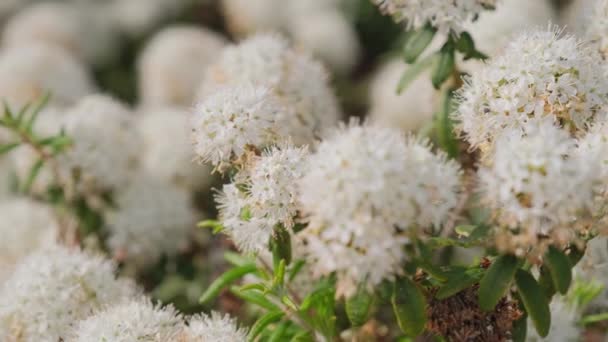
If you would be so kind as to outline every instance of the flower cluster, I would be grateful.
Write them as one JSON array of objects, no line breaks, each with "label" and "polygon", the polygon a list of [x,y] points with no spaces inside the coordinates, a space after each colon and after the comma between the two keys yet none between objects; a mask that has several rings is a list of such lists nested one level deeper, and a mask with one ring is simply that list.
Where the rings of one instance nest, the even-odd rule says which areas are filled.
[{"label": "flower cluster", "polygon": [[314,263],[313,272],[318,276],[336,272],[338,279],[338,293],[348,296],[352,295],[359,284],[364,283],[370,288],[400,272],[400,266],[405,258],[403,246],[408,240],[408,232],[418,227],[423,228],[441,224],[456,205],[460,179],[460,168],[453,162],[448,162],[443,155],[434,155],[427,144],[414,139],[405,139],[398,131],[373,126],[353,124],[342,128],[320,144],[317,151],[308,159],[305,175],[300,182],[300,200],[303,213],[309,221],[308,227],[298,235],[303,238],[308,261]]},{"label": "flower cluster", "polygon": [[460,0],[456,1],[442,0],[371,0],[385,13],[391,15],[397,22],[406,22],[409,29],[418,29],[429,23],[439,31],[444,34],[452,33],[459,34],[463,29],[463,24],[473,20],[481,13],[496,6],[497,0]]}]

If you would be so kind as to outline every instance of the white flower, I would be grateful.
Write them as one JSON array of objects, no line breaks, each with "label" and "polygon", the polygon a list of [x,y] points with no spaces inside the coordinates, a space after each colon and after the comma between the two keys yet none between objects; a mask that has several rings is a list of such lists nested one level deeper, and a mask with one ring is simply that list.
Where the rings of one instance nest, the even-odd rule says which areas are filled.
[{"label": "white flower", "polygon": [[483,12],[494,7],[499,0],[461,0],[457,1],[449,0],[371,0],[385,13],[390,15],[398,22],[405,21],[409,29],[418,29],[428,23],[437,28],[440,33],[445,34],[452,32],[458,34],[463,30],[463,24],[473,20]]},{"label": "white flower", "polygon": [[225,43],[224,39],[218,34],[203,28],[192,26],[174,26],[165,29],[154,36],[147,45],[138,60],[138,83],[141,102],[145,105],[159,106],[190,106],[194,103],[197,86],[201,83],[206,67],[218,57]]},{"label": "white flower", "polygon": [[163,0],[115,0],[110,3],[111,22],[115,23],[120,31],[124,34],[132,38],[140,38],[151,31],[165,20],[173,19],[192,2],[188,0],[173,0],[169,1]]},{"label": "white flower", "polygon": [[193,342],[243,342],[247,340],[247,333],[246,329],[238,327],[236,320],[228,315],[222,315],[217,312],[212,312],[211,315],[198,315],[191,317],[188,321],[188,326],[185,330],[184,336],[186,341]]},{"label": "white flower", "polygon": [[111,250],[119,257],[125,258],[128,263],[138,267],[145,267],[156,263],[162,255],[174,255],[187,246],[188,239],[196,223],[196,214],[190,203],[190,194],[185,190],[178,188],[171,184],[144,176],[135,180],[125,189],[116,194],[116,210],[107,213],[107,227],[110,233],[108,244]]},{"label": "white flower", "polygon": [[540,337],[536,331],[531,319],[528,319],[528,325],[527,329],[528,335],[526,341],[533,342],[549,341],[572,342],[580,341],[582,333],[581,329],[578,325],[578,321],[580,318],[580,314],[575,310],[569,307],[564,297],[552,298],[550,305],[551,319],[550,331],[546,337]]},{"label": "white flower", "polygon": [[240,172],[236,177],[235,183],[224,185],[223,190],[216,198],[220,212],[220,218],[226,230],[239,248],[246,252],[258,252],[266,247],[274,227],[279,223],[288,229],[293,227],[298,208],[297,201],[297,181],[303,176],[303,166],[304,158],[307,154],[307,148],[296,148],[286,145],[279,148],[273,148],[264,152],[262,156],[256,158],[250,168]]},{"label": "white flower", "polygon": [[26,198],[15,197],[0,202],[0,234],[2,238],[0,241],[0,284],[8,277],[16,264],[24,257],[42,247],[52,245],[55,241],[57,234],[58,225],[57,220],[51,208],[45,205]]},{"label": "white flower", "polygon": [[274,94],[267,88],[250,85],[228,87],[213,94],[196,107],[194,117],[192,122],[195,151],[204,162],[210,162],[215,166],[221,169],[232,161],[245,155],[250,147],[261,148],[276,142],[280,141],[284,128],[282,124],[285,109]]},{"label": "white flower", "polygon": [[159,304],[155,305],[148,299],[142,298],[128,301],[109,307],[93,316],[79,322],[73,333],[72,342],[89,342],[93,341],[116,342],[148,341],[155,342],[178,341],[181,335],[184,325],[180,315],[171,305],[162,308]]},{"label": "white flower", "polygon": [[534,243],[537,234],[550,234],[553,229],[568,227],[577,212],[589,208],[593,199],[593,190],[597,174],[597,168],[594,162],[588,159],[589,155],[577,153],[575,147],[576,142],[567,132],[556,127],[550,117],[538,123],[529,123],[525,128],[526,136],[518,130],[511,130],[504,133],[496,142],[492,157],[493,165],[482,168],[479,172],[482,193],[486,203],[494,210],[498,221],[508,228],[521,228],[520,235],[531,237],[530,243]]},{"label": "white flower", "polygon": [[167,182],[173,183],[188,190],[203,190],[209,188],[213,180],[210,167],[195,162],[195,155],[192,147],[190,117],[186,111],[174,108],[161,108],[153,109],[143,109],[136,125],[143,139],[144,148],[141,158],[141,164],[146,173]]},{"label": "white flower", "polygon": [[228,30],[233,34],[239,36],[245,36],[257,32],[271,31],[276,30],[282,27],[285,18],[283,9],[284,3],[282,0],[221,0],[221,4],[222,14],[225,16]]},{"label": "white flower", "polygon": [[283,126],[295,145],[311,144],[327,129],[334,126],[340,115],[339,106],[330,86],[327,73],[321,64],[308,55],[291,49],[284,39],[277,35],[267,34],[252,37],[235,46],[227,47],[222,54],[217,63],[211,66],[207,72],[200,91],[203,100],[218,89],[224,86],[247,84],[263,85],[269,88],[281,101],[286,112]]},{"label": "white flower", "polygon": [[336,9],[330,9],[324,11],[314,12],[308,15],[299,14],[287,23],[289,32],[295,43],[307,49],[317,57],[326,62],[331,69],[341,74],[346,74],[352,70],[357,64],[361,52],[357,34],[345,15]]},{"label": "white flower", "polygon": [[115,277],[115,264],[103,258],[58,246],[47,250],[37,252],[29,256],[21,262],[0,290],[0,341],[28,341],[55,342],[66,338],[68,332],[78,320],[87,318],[106,305],[120,302],[135,295],[137,291],[132,283]]},{"label": "white flower", "polygon": [[306,173],[300,182],[300,200],[303,212],[310,221],[309,226],[299,234],[304,244],[312,269],[316,276],[337,272],[338,278],[338,295],[352,296],[359,283],[364,283],[370,288],[400,272],[400,266],[405,257],[403,246],[408,240],[405,234],[410,228],[420,227],[425,228],[442,223],[451,209],[456,205],[460,174],[458,166],[453,162],[446,162],[445,157],[433,155],[429,146],[412,139],[407,141],[397,130],[365,125],[353,125],[339,130],[331,137],[320,144],[317,151],[309,159]]},{"label": "white flower", "polygon": [[137,132],[133,115],[130,110],[120,103],[107,96],[93,95],[83,99],[67,113],[66,124],[66,133],[74,142],[65,154],[59,156],[59,164],[68,171],[68,175],[76,175],[85,189],[116,189],[126,184],[133,175],[138,164],[141,151],[141,138]]},{"label": "white flower", "polygon": [[33,103],[40,100],[47,93],[51,94],[51,104],[60,106],[71,105],[82,97],[92,93],[95,88],[87,69],[70,55],[58,48],[45,45],[30,45],[3,50],[0,54],[0,98],[8,104],[15,112],[27,104]]},{"label": "white flower", "polygon": [[507,46],[504,54],[491,61],[468,79],[459,92],[460,102],[455,117],[469,142],[476,147],[492,141],[504,128],[522,129],[526,122],[539,120],[546,116],[554,118],[555,124],[573,132],[577,135],[599,116],[604,117],[602,110],[607,104],[608,84],[601,70],[601,60],[598,54],[573,36],[563,35],[556,29],[534,31],[522,34]]},{"label": "white flower", "polygon": [[422,74],[411,83],[401,94],[397,94],[397,86],[402,74],[410,67],[399,59],[394,59],[381,66],[372,79],[369,90],[370,106],[369,116],[372,122],[388,127],[395,127],[407,132],[415,132],[431,121],[435,112],[437,111],[440,100],[440,92],[435,90],[430,80],[430,73],[426,72]]},{"label": "white flower", "polygon": [[[92,7],[92,5],[85,7],[73,4],[50,2],[41,2],[25,8],[10,19],[7,23],[3,33],[3,42],[7,47],[21,46],[36,43],[48,44],[64,49],[75,57],[81,60],[94,63],[100,63],[106,61],[112,50],[116,50],[116,36],[112,26],[107,17],[103,17],[103,8],[99,6]],[[96,15],[90,15],[92,9]]]}]

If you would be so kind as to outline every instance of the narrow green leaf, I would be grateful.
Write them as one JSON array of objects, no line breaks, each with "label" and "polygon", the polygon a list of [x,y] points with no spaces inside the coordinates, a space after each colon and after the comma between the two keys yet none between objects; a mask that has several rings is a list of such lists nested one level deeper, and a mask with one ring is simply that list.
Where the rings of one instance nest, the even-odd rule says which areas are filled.
[{"label": "narrow green leaf", "polygon": [[285,322],[280,324],[279,324],[268,338],[268,342],[277,342],[284,341],[287,330],[289,326],[289,322]]},{"label": "narrow green leaf", "polygon": [[286,295],[285,295],[281,297],[281,302],[294,311],[298,311],[299,310],[297,305],[291,298]]},{"label": "narrow green leaf", "polygon": [[223,256],[225,260],[234,266],[241,266],[254,263],[255,261],[250,258],[243,256],[240,254],[234,252],[228,251],[226,251]]},{"label": "narrow green leaf", "polygon": [[545,266],[541,266],[540,270],[540,274],[538,282],[548,300],[550,300],[555,295],[556,291],[552,275],[550,270]]},{"label": "narrow green leaf", "polygon": [[234,286],[229,289],[233,294],[244,301],[258,306],[267,310],[272,311],[280,310],[280,308],[269,300],[260,292],[253,290],[245,291],[241,291],[238,287]]},{"label": "narrow green leaf", "polygon": [[562,294],[566,294],[570,286],[572,279],[572,271],[570,262],[567,256],[560,250],[552,246],[550,246],[545,256],[545,262],[550,271],[551,276],[556,290]]},{"label": "narrow green leaf", "polygon": [[496,305],[505,294],[514,276],[518,266],[518,262],[517,258],[511,255],[505,255],[497,257],[489,268],[486,273],[480,281],[479,296],[479,304],[482,309],[486,311],[494,310]]},{"label": "narrow green leaf", "polygon": [[374,297],[364,289],[361,287],[355,295],[347,299],[345,303],[345,309],[347,316],[353,327],[357,327],[361,326],[366,323],[369,318],[371,311],[372,305],[374,301]]},{"label": "narrow green leaf", "polygon": [[472,37],[467,31],[461,33],[457,41],[456,42],[456,49],[464,54],[468,56],[469,55],[474,53],[475,51],[475,44]]},{"label": "narrow green leaf", "polygon": [[36,178],[40,172],[44,164],[44,160],[40,159],[31,167],[31,168],[25,182],[23,183],[22,190],[23,193],[29,193],[30,190]]},{"label": "narrow green leaf", "polygon": [[236,267],[226,272],[219,277],[213,282],[209,286],[200,298],[199,301],[202,305],[206,303],[217,296],[223,288],[227,286],[231,283],[242,277],[247,274],[255,272],[257,270],[257,266],[254,264],[247,264],[242,266]]},{"label": "narrow green leaf", "polygon": [[11,151],[17,147],[22,143],[19,142],[14,142],[16,143],[12,143],[4,144],[0,145],[0,156],[6,154]]},{"label": "narrow green leaf", "polygon": [[470,287],[476,283],[481,279],[482,273],[478,272],[477,274],[471,274],[464,272],[460,272],[454,274],[450,276],[445,284],[440,288],[435,297],[440,300],[448,298]]},{"label": "narrow green leaf", "polygon": [[255,322],[250,331],[248,337],[248,341],[254,341],[258,335],[262,333],[270,324],[280,321],[284,317],[284,313],[280,311],[274,311],[268,313],[261,317]]},{"label": "narrow green leaf", "polygon": [[284,259],[281,259],[278,266],[275,270],[275,272],[273,280],[273,288],[277,288],[278,287],[283,286],[285,277],[285,270],[286,264]]},{"label": "narrow green leaf", "polygon": [[288,231],[283,225],[279,224],[275,226],[272,234],[270,243],[273,255],[273,260],[276,269],[280,260],[285,260],[285,264],[287,265],[291,264],[292,256],[291,237]]},{"label": "narrow green leaf", "polygon": [[432,74],[432,82],[435,89],[440,89],[441,85],[451,76],[454,71],[455,63],[455,52],[452,44],[449,40],[442,48],[439,53],[439,58],[435,64]]},{"label": "narrow green leaf", "polygon": [[424,331],[426,323],[426,300],[420,288],[408,278],[398,278],[395,282],[391,301],[396,318],[400,328],[406,334],[412,336],[417,336]]},{"label": "narrow green leaf", "polygon": [[[447,153],[450,158],[457,158],[459,150],[458,141],[456,138],[454,131],[454,125],[451,117],[453,110],[453,92],[450,90],[445,93],[443,98],[443,102],[441,109],[436,118],[436,122],[435,122],[437,134],[437,139],[440,147]],[[467,236],[468,236],[475,230],[476,226],[460,226],[461,232]],[[468,231],[462,231],[462,229],[468,229]]]},{"label": "narrow green leaf", "polygon": [[224,228],[222,224],[217,220],[205,220],[198,223],[197,222],[197,227],[202,228],[208,228],[212,229],[212,233],[215,234],[220,233]]},{"label": "narrow green leaf", "polygon": [[581,324],[586,325],[588,325],[601,322],[608,321],[608,311],[607,313],[603,313],[585,316],[581,321]]},{"label": "narrow green leaf", "polygon": [[310,332],[304,331],[302,331],[294,336],[291,340],[291,342],[313,342],[315,341]]},{"label": "narrow green leaf", "polygon": [[250,283],[252,284],[247,284],[242,286],[238,288],[238,291],[243,292],[245,291],[256,290],[264,293],[270,290],[267,286],[262,283]]},{"label": "narrow green leaf", "polygon": [[422,72],[432,66],[439,57],[435,54],[428,56],[412,65],[408,66],[402,75],[398,83],[397,88],[397,94],[401,94]]},{"label": "narrow green leaf", "polygon": [[31,114],[27,121],[23,127],[24,131],[27,133],[32,133],[33,129],[33,126],[37,117],[42,110],[48,103],[51,97],[50,93],[46,93],[43,97],[36,105],[33,109]]},{"label": "narrow green leaf", "polygon": [[512,338],[513,342],[524,342],[526,341],[527,333],[527,315],[524,315],[514,323],[512,333]]},{"label": "narrow green leaf", "polygon": [[415,62],[417,59],[424,51],[432,41],[436,33],[436,29],[429,24],[428,24],[420,29],[412,33],[408,38],[404,45],[403,50],[403,56],[406,62],[410,64]]},{"label": "narrow green leaf", "polygon": [[528,271],[518,270],[516,274],[515,279],[519,294],[526,310],[534,325],[540,337],[547,337],[551,323],[551,316],[548,302],[546,297],[543,293],[541,288],[533,277]]},{"label": "narrow green leaf", "polygon": [[296,260],[292,265],[288,272],[288,281],[292,281],[302,269],[304,267],[305,263],[305,261],[303,260]]}]

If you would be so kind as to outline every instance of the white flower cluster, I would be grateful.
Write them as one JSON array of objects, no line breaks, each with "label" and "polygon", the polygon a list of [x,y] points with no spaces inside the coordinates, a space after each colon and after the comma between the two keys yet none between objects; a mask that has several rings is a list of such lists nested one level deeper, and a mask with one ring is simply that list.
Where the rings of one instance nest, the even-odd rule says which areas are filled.
[{"label": "white flower cluster", "polygon": [[52,245],[55,241],[58,231],[58,226],[56,218],[51,208],[45,205],[26,198],[11,198],[0,202],[0,235],[2,238],[0,241],[0,284],[8,277],[17,263],[19,261],[27,255],[43,247]]},{"label": "white flower cluster", "polygon": [[588,125],[605,116],[604,111],[607,103],[608,85],[602,72],[601,59],[595,51],[573,36],[564,35],[557,29],[552,28],[547,30],[538,30],[521,34],[506,47],[504,54],[491,61],[468,79],[459,92],[460,101],[455,119],[461,123],[459,129],[463,132],[471,145],[484,148],[505,129],[522,129],[528,121],[537,121],[549,115],[556,124],[578,136],[582,135]]},{"label": "white flower cluster", "polygon": [[147,45],[139,57],[138,64],[138,83],[141,102],[145,106],[191,106],[195,101],[196,90],[203,78],[207,66],[215,61],[226,41],[218,34],[206,29],[193,26],[174,26],[163,30],[154,36]]},{"label": "white flower cluster", "polygon": [[100,95],[92,95],[81,99],[67,114],[65,127],[66,133],[74,142],[67,152],[59,157],[60,166],[66,169],[68,176],[76,177],[85,190],[92,189],[115,189],[125,185],[131,179],[138,165],[141,148],[141,139],[137,132],[133,115],[127,107],[109,97]]},{"label": "white flower cluster", "polygon": [[442,34],[447,34],[452,33],[459,34],[463,29],[464,24],[473,20],[483,12],[496,6],[497,0],[459,0],[455,1],[451,0],[371,0],[385,13],[391,15],[397,22],[405,22],[410,29],[418,29],[429,23],[434,27]]},{"label": "white flower cluster", "polygon": [[57,246],[31,254],[22,261],[0,289],[0,341],[30,341],[55,342],[64,339],[77,321],[89,317],[104,306],[113,304],[134,296],[138,292],[132,283],[126,280],[118,279],[114,276],[115,267],[113,263],[102,258],[62,247]]},{"label": "white flower cluster", "polygon": [[321,143],[316,151],[309,159],[304,176],[300,182],[300,200],[303,213],[310,222],[307,228],[298,235],[304,242],[308,261],[313,263],[313,272],[318,276],[336,272],[338,277],[338,295],[351,296],[361,282],[370,288],[400,271],[400,266],[405,257],[403,246],[408,240],[407,233],[417,227],[425,228],[441,224],[457,203],[461,169],[453,162],[448,162],[443,155],[434,155],[427,144],[413,139],[407,140],[397,131],[373,126],[352,124],[339,130],[331,137]]},{"label": "white flower cluster", "polygon": [[144,267],[153,264],[159,260],[162,255],[174,255],[187,246],[188,239],[196,223],[196,214],[190,203],[190,193],[169,183],[143,176],[135,180],[125,189],[117,194],[115,201],[118,209],[106,213],[107,227],[110,233],[108,243],[109,247],[119,259],[124,259],[128,263],[137,267]]},{"label": "white flower cluster", "polygon": [[143,152],[140,157],[142,169],[148,174],[165,182],[174,184],[188,190],[205,190],[209,188],[213,180],[210,167],[194,162],[195,154],[192,148],[190,117],[187,111],[175,108],[151,108],[142,110],[136,124],[138,130],[143,140]]},{"label": "white flower cluster", "polygon": [[297,148],[286,145],[267,150],[260,156],[255,158],[249,168],[242,171],[236,177],[234,183],[224,185],[223,190],[216,198],[220,212],[220,219],[226,230],[235,242],[239,249],[245,252],[257,252],[267,247],[269,239],[275,226],[280,224],[289,229],[293,227],[298,208],[297,203],[297,190],[296,181],[301,178],[304,172],[303,167],[304,159],[307,155],[307,148]]},{"label": "white flower cluster", "polygon": [[202,100],[213,96],[214,92],[225,87],[240,87],[252,84],[256,87],[264,87],[278,99],[281,106],[276,108],[282,115],[282,126],[295,145],[311,144],[329,127],[333,127],[340,116],[340,112],[337,100],[330,87],[327,73],[321,64],[306,54],[292,49],[284,38],[277,35],[258,35],[244,41],[237,45],[226,48],[218,61],[207,70],[200,92]]},{"label": "white flower cluster", "polygon": [[236,319],[232,318],[228,315],[222,315],[217,312],[213,312],[209,315],[198,315],[191,317],[188,321],[188,326],[185,331],[184,337],[186,342],[243,342],[247,340],[247,330],[243,328],[239,328],[237,324]]},{"label": "white flower cluster", "polygon": [[539,123],[530,123],[524,126],[525,136],[518,130],[512,130],[504,133],[496,142],[491,166],[482,168],[479,174],[484,201],[495,211],[498,222],[511,229],[521,229],[517,236],[527,248],[538,243],[538,235],[548,235],[566,242],[572,240],[574,232],[571,228],[577,213],[590,209],[593,203],[594,188],[598,175],[597,164],[591,159],[592,155],[578,152],[575,139],[571,138],[567,132],[554,125],[550,117]]}]

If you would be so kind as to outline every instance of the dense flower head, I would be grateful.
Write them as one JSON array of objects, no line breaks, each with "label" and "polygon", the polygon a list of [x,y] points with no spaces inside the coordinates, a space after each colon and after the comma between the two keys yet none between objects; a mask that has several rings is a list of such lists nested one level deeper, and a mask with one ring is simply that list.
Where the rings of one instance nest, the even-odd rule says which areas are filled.
[{"label": "dense flower head", "polygon": [[108,244],[110,248],[118,258],[123,258],[128,263],[138,267],[144,267],[156,263],[162,255],[174,255],[187,246],[188,239],[196,222],[196,213],[191,205],[189,192],[172,184],[148,177],[144,175],[133,182],[127,187],[121,191],[117,192],[115,201],[117,209],[107,213],[107,226],[110,234]]},{"label": "dense flower head", "polygon": [[303,213],[309,221],[308,227],[298,235],[305,241],[308,258],[314,263],[313,270],[318,275],[338,272],[338,294],[351,295],[359,283],[366,282],[369,288],[399,272],[399,266],[405,257],[402,248],[407,241],[406,235],[409,229],[417,227],[425,228],[442,223],[457,203],[461,169],[453,162],[447,162],[444,155],[433,155],[428,144],[414,139],[407,139],[396,130],[368,125],[351,124],[336,131],[333,136],[322,142],[307,162],[305,175],[299,183],[299,197]]},{"label": "dense flower head", "polygon": [[291,48],[286,40],[280,36],[271,34],[261,34],[252,37],[236,45],[227,47],[219,58],[217,63],[213,64],[207,71],[199,93],[203,99],[209,96],[222,87],[246,84],[264,85],[279,99],[286,111],[283,126],[295,145],[311,144],[329,127],[333,126],[339,118],[340,112],[337,100],[330,86],[327,72],[321,64],[309,55]]},{"label": "dense flower head", "polygon": [[190,106],[194,103],[196,90],[203,78],[207,65],[215,61],[225,43],[224,39],[219,35],[209,30],[192,26],[174,26],[163,30],[154,36],[147,45],[140,56],[138,62],[138,82],[141,101],[144,105],[163,106]]},{"label": "dense flower head", "polygon": [[463,29],[463,24],[473,20],[483,12],[496,6],[497,0],[371,0],[385,13],[391,15],[397,22],[405,22],[410,29],[417,29],[429,23],[441,33],[445,34],[450,33],[460,33]]},{"label": "dense flower head", "polygon": [[0,234],[2,238],[0,241],[0,284],[7,278],[14,267],[22,258],[42,247],[49,246],[55,242],[58,227],[57,220],[51,208],[45,205],[26,198],[17,197],[0,201]]},{"label": "dense flower head", "polygon": [[197,105],[192,122],[195,151],[203,162],[209,162],[221,170],[232,162],[245,156],[251,148],[262,148],[273,144],[285,138],[283,120],[286,109],[270,89],[250,84],[221,89]]},{"label": "dense flower head", "polygon": [[32,254],[22,261],[0,289],[0,341],[28,341],[55,342],[66,338],[68,332],[78,320],[85,319],[105,306],[120,302],[137,294],[137,290],[130,281],[115,278],[115,264],[101,257],[62,247],[56,246]]},{"label": "dense flower head", "polygon": [[287,145],[266,150],[261,156],[255,157],[249,168],[240,172],[235,178],[234,183],[224,185],[223,190],[216,198],[220,211],[220,218],[226,230],[240,249],[246,252],[257,252],[266,246],[275,226],[280,224],[289,229],[294,225],[294,219],[297,215],[298,208],[297,197],[297,182],[302,176],[304,171],[303,167],[304,159],[307,154],[307,148],[297,148]]},{"label": "dense flower head", "polygon": [[243,328],[238,327],[236,319],[232,318],[228,315],[223,315],[217,312],[213,312],[209,315],[197,315],[189,318],[187,328],[185,328],[184,339],[189,342],[245,342],[247,339],[247,330]]},{"label": "dense flower head", "polygon": [[94,92],[94,85],[87,69],[75,59],[64,51],[58,48],[46,45],[39,44],[5,49],[0,54],[0,98],[8,104],[13,110],[18,111],[25,105],[39,101],[48,93],[52,94],[50,104],[63,106],[73,104],[82,97]]},{"label": "dense flower head", "polygon": [[[143,140],[143,152],[141,156],[141,165],[147,174],[190,190],[199,190],[209,188],[213,180],[210,167],[195,162],[195,155],[192,147],[190,117],[187,111],[175,108],[145,108],[138,119],[137,128]],[[169,142],[166,137],[170,137]]]},{"label": "dense flower head", "polygon": [[588,46],[573,36],[565,35],[558,29],[550,28],[522,33],[506,47],[504,53],[481,68],[469,78],[459,92],[460,102],[454,118],[461,123],[459,128],[474,147],[482,147],[493,140],[504,129],[522,129],[528,121],[537,121],[547,116],[554,119],[555,124],[579,136],[583,133],[589,124],[605,116],[604,111],[607,103],[608,85],[603,74],[599,55]]},{"label": "dense flower head", "polygon": [[571,138],[567,132],[555,126],[549,117],[539,123],[530,123],[525,126],[525,136],[517,129],[504,132],[496,142],[492,157],[492,165],[482,168],[479,172],[482,195],[486,202],[495,212],[494,216],[501,225],[510,229],[518,229],[516,244],[521,244],[524,250],[538,244],[538,236],[550,236],[562,243],[567,242],[573,238],[574,232],[571,227],[576,214],[585,212],[592,205],[594,194],[594,187],[598,178],[597,163],[592,159],[592,155],[578,152],[575,139]]},{"label": "dense flower head", "polygon": [[179,341],[184,325],[180,315],[172,306],[161,307],[152,303],[149,299],[139,298],[114,305],[78,323],[73,333],[73,337],[69,341],[78,342],[103,341],[116,342],[148,341],[153,342]]},{"label": "dense flower head", "polygon": [[141,151],[141,139],[137,132],[133,115],[129,109],[117,101],[109,97],[101,95],[92,95],[81,99],[67,114],[65,127],[67,135],[72,139],[73,143],[67,152],[59,157],[60,165],[68,170],[68,175],[76,175],[84,189],[114,189],[125,185],[133,175],[139,162],[139,155]]},{"label": "dense flower head", "polygon": [[258,0],[254,1],[246,0],[221,0],[221,5],[222,13],[226,19],[227,29],[234,35],[243,37],[256,32],[270,31],[280,29],[284,23],[284,18],[282,6],[285,2],[281,0]]}]

